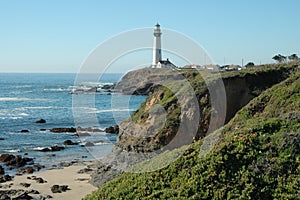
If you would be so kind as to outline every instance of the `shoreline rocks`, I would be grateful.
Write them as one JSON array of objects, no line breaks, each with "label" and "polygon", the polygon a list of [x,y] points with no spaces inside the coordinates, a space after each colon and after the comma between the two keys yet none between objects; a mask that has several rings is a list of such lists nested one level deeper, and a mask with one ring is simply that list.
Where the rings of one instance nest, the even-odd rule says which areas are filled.
[{"label": "shoreline rocks", "polygon": [[119,133],[119,126],[117,125],[108,127],[104,130],[106,133],[117,134]]},{"label": "shoreline rocks", "polygon": [[15,155],[17,156],[10,154],[1,154],[0,157],[0,162],[4,163],[6,166],[17,167],[22,167],[28,164],[32,164],[34,163],[32,158],[24,157],[19,156],[21,155]]},{"label": "shoreline rocks", "polygon": [[51,189],[52,193],[58,193],[67,192],[65,191],[69,190],[71,189],[67,186],[69,185],[54,185],[50,187],[52,188]]}]

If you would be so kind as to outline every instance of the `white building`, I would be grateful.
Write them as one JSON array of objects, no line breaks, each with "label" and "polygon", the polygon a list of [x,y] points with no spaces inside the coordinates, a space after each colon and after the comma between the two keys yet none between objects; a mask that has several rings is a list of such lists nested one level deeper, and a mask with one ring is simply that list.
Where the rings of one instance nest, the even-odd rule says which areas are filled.
[{"label": "white building", "polygon": [[162,33],[160,27],[161,26],[157,23],[155,26],[153,35],[154,35],[153,53],[152,66],[152,68],[165,68],[172,69],[177,67],[167,59],[168,60],[162,60],[161,42],[161,37]]},{"label": "white building", "polygon": [[161,60],[157,63],[156,68],[163,68],[172,69],[177,68],[174,64],[169,61],[169,59],[165,60]]}]

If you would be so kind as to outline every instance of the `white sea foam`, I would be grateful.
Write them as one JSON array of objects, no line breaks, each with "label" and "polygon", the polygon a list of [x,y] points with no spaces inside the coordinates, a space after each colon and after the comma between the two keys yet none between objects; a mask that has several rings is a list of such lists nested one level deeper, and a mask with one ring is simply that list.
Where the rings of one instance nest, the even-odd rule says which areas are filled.
[{"label": "white sea foam", "polygon": [[47,147],[33,147],[35,148],[31,148],[35,151],[40,151],[46,148],[49,148]]},{"label": "white sea foam", "polygon": [[15,101],[54,101],[50,99],[40,98],[25,98],[9,97],[0,97],[0,101],[4,102]]},{"label": "white sea foam", "polygon": [[47,91],[55,91],[53,92],[58,91],[70,91],[70,89],[64,88],[47,88],[42,90]]},{"label": "white sea foam", "polygon": [[124,109],[120,108],[121,109],[111,109],[101,110],[97,110],[97,109],[89,111],[88,113],[100,113],[115,112],[130,112],[135,111],[135,109],[131,109],[125,108]]},{"label": "white sea foam", "polygon": [[29,88],[33,86],[31,85],[19,85],[14,88]]},{"label": "white sea foam", "polygon": [[21,152],[21,150],[19,149],[12,149],[8,150],[3,150],[6,152],[10,153],[14,153]]}]

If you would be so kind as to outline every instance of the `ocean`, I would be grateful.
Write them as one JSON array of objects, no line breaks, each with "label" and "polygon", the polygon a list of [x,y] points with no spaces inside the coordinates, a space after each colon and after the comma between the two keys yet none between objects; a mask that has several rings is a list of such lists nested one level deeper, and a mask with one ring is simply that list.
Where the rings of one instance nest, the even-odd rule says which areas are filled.
[{"label": "ocean", "polygon": [[[75,133],[57,133],[49,132],[51,128],[77,127],[90,128],[88,127],[104,129],[119,123],[129,117],[131,113],[139,107],[141,103],[145,100],[145,96],[131,96],[114,93],[109,90],[100,90],[96,92],[87,92],[89,89],[105,85],[111,85],[119,80],[123,74],[103,74],[100,80],[96,82],[91,82],[87,81],[74,85],[76,78],[76,74],[18,73],[0,73],[0,139],[0,154],[7,153],[34,158],[34,162],[46,166],[46,168],[52,168],[58,166],[60,162],[83,161],[95,160],[102,157],[111,152],[113,146],[116,141],[116,135],[102,132],[87,132],[91,136],[77,137],[72,135]],[[65,146],[65,150],[54,152],[44,152],[38,151],[44,148],[57,145],[62,147],[65,140],[71,140],[79,143],[79,145]],[[88,142],[92,142],[95,145],[89,147],[83,146]],[[34,123],[40,119],[45,119],[47,123]],[[75,91],[82,91],[75,94],[71,93]],[[23,130],[28,130],[28,132],[20,132]]]}]

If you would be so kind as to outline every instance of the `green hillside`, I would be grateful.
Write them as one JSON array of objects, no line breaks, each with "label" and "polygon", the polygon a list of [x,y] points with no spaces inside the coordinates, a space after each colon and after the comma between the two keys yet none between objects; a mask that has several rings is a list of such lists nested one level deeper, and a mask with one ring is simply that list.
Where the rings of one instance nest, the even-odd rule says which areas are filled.
[{"label": "green hillside", "polygon": [[249,103],[238,112],[230,122],[221,129],[215,131],[212,135],[220,135],[218,142],[206,156],[202,156],[203,139],[196,142],[187,149],[181,157],[167,167],[154,172],[144,173],[124,173],[101,187],[99,190],[90,195],[85,199],[300,199],[300,75],[299,68],[290,78],[268,89]]}]

